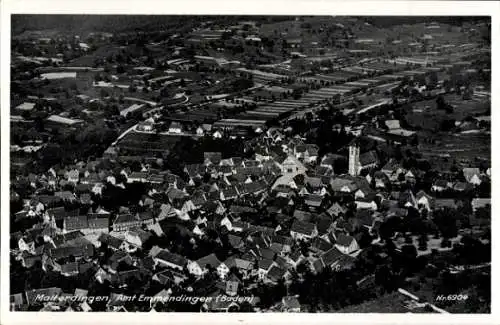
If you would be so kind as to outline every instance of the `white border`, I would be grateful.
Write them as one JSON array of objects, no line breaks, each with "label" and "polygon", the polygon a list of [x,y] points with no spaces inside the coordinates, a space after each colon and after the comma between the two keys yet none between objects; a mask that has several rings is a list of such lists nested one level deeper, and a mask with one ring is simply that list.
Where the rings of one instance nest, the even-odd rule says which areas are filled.
[{"label": "white border", "polygon": [[[500,23],[498,15],[500,3],[492,1],[352,1],[258,0],[197,1],[189,0],[176,1],[144,0],[100,0],[2,0],[1,5],[1,25],[0,29],[1,51],[1,145],[2,150],[1,173],[1,227],[1,271],[0,324],[49,323],[53,324],[110,323],[160,323],[166,320],[170,323],[263,323],[325,323],[358,324],[362,323],[375,324],[389,323],[426,324],[487,324],[500,323],[499,318],[500,307],[495,290],[492,290],[492,315],[459,315],[393,314],[252,314],[205,314],[159,313],[144,315],[146,313],[31,313],[9,312],[9,277],[8,273],[9,255],[9,171],[9,138],[10,44],[10,14],[46,13],[85,14],[189,14],[264,15],[381,15],[409,15],[476,16],[485,15],[492,16],[492,58],[499,54],[498,40],[500,35]],[[492,260],[492,288],[500,288],[496,274],[497,252],[494,248],[498,241],[495,235],[498,225],[495,216],[500,215],[500,206],[494,202],[492,209]],[[499,102],[495,90],[499,90],[497,67],[496,61],[492,60],[492,107],[498,107]],[[497,170],[498,160],[495,156],[495,150],[498,146],[497,132],[492,127],[492,169]],[[500,184],[500,174],[493,172],[493,184]],[[492,186],[492,197],[496,198],[499,193],[499,187]],[[492,109],[493,120],[496,125],[498,114]]]}]

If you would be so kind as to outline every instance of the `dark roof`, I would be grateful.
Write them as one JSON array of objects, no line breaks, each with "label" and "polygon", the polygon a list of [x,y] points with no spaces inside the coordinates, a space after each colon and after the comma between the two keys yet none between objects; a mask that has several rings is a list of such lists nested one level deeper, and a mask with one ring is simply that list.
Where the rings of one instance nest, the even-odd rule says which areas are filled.
[{"label": "dark roof", "polygon": [[296,309],[301,307],[301,306],[298,300],[295,296],[287,296],[283,297],[283,303],[286,308],[291,309]]},{"label": "dark roof", "polygon": [[278,281],[280,279],[285,275],[286,272],[287,271],[277,266],[274,266],[268,271],[267,276],[268,278],[274,281]]},{"label": "dark roof", "polygon": [[379,162],[377,153],[374,151],[369,151],[360,155],[359,159],[361,166],[377,163]]},{"label": "dark roof", "polygon": [[327,212],[332,216],[336,216],[336,217],[340,214],[342,214],[346,212],[346,209],[339,204],[340,203],[334,202],[330,208],[328,208]]},{"label": "dark roof", "polygon": [[236,188],[237,187],[232,186],[228,186],[228,187],[222,190],[222,192],[224,196],[226,199],[234,197],[238,195]]},{"label": "dark roof", "polygon": [[321,206],[321,205],[323,201],[323,196],[314,194],[305,194],[304,196],[305,204],[309,206],[317,207]]},{"label": "dark roof", "polygon": [[313,217],[312,213],[306,211],[300,210],[298,210],[298,209],[294,211],[293,217],[300,221],[309,222],[312,218]]},{"label": "dark roof", "polygon": [[72,262],[68,263],[61,265],[61,273],[78,273],[79,271],[79,266],[77,262]]},{"label": "dark roof", "polygon": [[335,262],[344,255],[335,247],[332,248],[323,254],[322,254],[320,258],[323,264],[323,265],[328,266],[332,265]]},{"label": "dark roof", "polygon": [[89,215],[88,218],[88,227],[90,228],[97,229],[101,229],[108,228],[109,226],[109,222],[108,215],[97,215],[93,214],[95,215]]},{"label": "dark roof", "polygon": [[213,253],[201,258],[196,261],[202,268],[207,267],[205,266],[210,265],[215,268],[221,263],[214,253]]},{"label": "dark roof", "polygon": [[104,243],[113,248],[118,249],[121,245],[123,242],[123,240],[115,237],[108,234],[103,233],[99,236],[98,240],[103,243]]},{"label": "dark roof", "polygon": [[327,241],[319,237],[318,237],[314,239],[311,245],[311,247],[317,250],[325,252],[329,250],[333,247],[333,245]]},{"label": "dark roof", "polygon": [[315,221],[315,223],[317,228],[320,235],[327,233],[328,230],[332,224],[332,220],[330,218],[326,218],[322,217]]},{"label": "dark roof", "polygon": [[273,260],[267,259],[262,259],[258,261],[258,265],[260,269],[261,268],[265,270],[268,270],[271,265],[273,264]]},{"label": "dark roof", "polygon": [[308,235],[312,235],[313,232],[315,228],[315,225],[312,223],[301,221],[296,219],[292,225],[291,230],[292,231],[299,233]]},{"label": "dark roof", "polygon": [[127,213],[123,214],[121,214],[117,216],[114,222],[114,224],[127,223],[133,222],[138,220],[137,216]]},{"label": "dark roof", "polygon": [[155,258],[174,264],[182,267],[187,264],[187,260],[182,256],[177,254],[171,253],[165,250],[161,250],[155,257]]},{"label": "dark roof", "polygon": [[434,205],[436,209],[448,207],[449,208],[457,208],[457,205],[454,199],[436,199],[434,203]]},{"label": "dark roof", "polygon": [[87,215],[80,215],[82,216],[71,217],[67,217],[64,219],[64,223],[66,230],[70,231],[75,230],[79,230],[88,228],[88,219]]},{"label": "dark roof", "polygon": [[143,221],[153,219],[153,215],[151,210],[148,210],[138,213],[139,220]]},{"label": "dark roof", "polygon": [[65,219],[63,218],[67,216],[67,212],[66,212],[64,207],[58,207],[54,208],[48,209],[46,211],[49,216],[55,216],[53,217],[57,220],[60,220]]},{"label": "dark roof", "polygon": [[64,258],[66,258],[70,256],[78,257],[85,256],[89,257],[93,256],[94,252],[94,248],[92,244],[88,244],[88,245],[77,247],[69,246],[65,247],[61,247],[53,249],[50,252],[51,256],[55,259]]},{"label": "dark roof", "polygon": [[209,161],[214,164],[219,164],[222,159],[222,153],[220,152],[204,152],[204,159]]},{"label": "dark roof", "polygon": [[336,240],[336,244],[343,246],[349,246],[354,240],[355,242],[355,238],[351,236],[343,234],[341,234],[337,236]]}]

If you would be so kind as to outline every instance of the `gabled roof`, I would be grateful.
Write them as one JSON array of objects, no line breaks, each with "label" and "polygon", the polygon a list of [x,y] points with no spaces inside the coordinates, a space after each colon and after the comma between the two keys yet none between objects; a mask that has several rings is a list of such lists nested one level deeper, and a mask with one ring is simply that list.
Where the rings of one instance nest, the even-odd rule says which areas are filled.
[{"label": "gabled roof", "polygon": [[197,260],[196,262],[200,267],[204,268],[208,265],[210,265],[215,268],[217,268],[221,262],[219,260],[213,252],[212,254],[210,254]]},{"label": "gabled roof", "polygon": [[333,245],[324,239],[318,237],[314,239],[311,244],[311,248],[321,251],[325,252],[329,250],[333,247]]},{"label": "gabled roof", "polygon": [[399,196],[398,200],[400,205],[404,206],[408,203],[409,203],[414,207],[417,205],[415,197],[411,190],[407,190],[405,191],[400,193]]},{"label": "gabled roof", "polygon": [[373,151],[369,151],[360,155],[359,160],[361,166],[364,166],[372,164],[377,164],[379,161],[378,156],[376,152],[372,150]]},{"label": "gabled roof", "polygon": [[95,214],[91,214],[93,215],[88,215],[87,222],[88,220],[88,227],[90,228],[97,229],[108,228],[109,226],[109,222],[108,215],[104,214],[105,215]]},{"label": "gabled roof", "polygon": [[340,191],[344,186],[353,185],[354,183],[352,179],[344,177],[335,177],[331,179],[330,184],[331,187],[333,191]]},{"label": "gabled roof", "polygon": [[337,236],[336,240],[336,244],[347,247],[350,246],[353,241],[355,241],[355,238],[351,236],[343,234],[341,234]]},{"label": "gabled roof", "polygon": [[273,263],[274,263],[273,260],[267,259],[264,258],[264,259],[259,260],[258,263],[259,268],[263,269],[264,270],[268,270]]},{"label": "gabled roof", "polygon": [[316,207],[320,207],[323,201],[323,196],[315,194],[306,194],[303,196],[306,205]]},{"label": "gabled roof", "polygon": [[88,228],[88,219],[87,215],[83,215],[79,216],[71,217],[67,217],[64,219],[64,223],[66,230],[70,231],[75,230],[79,230]]},{"label": "gabled roof", "polygon": [[475,175],[479,177],[481,173],[479,168],[464,168],[463,170],[463,174],[468,183],[469,182],[470,182],[473,176],[475,176]]},{"label": "gabled roof", "polygon": [[491,198],[473,198],[471,202],[472,207],[474,210],[478,208],[487,207],[485,206],[491,205]]},{"label": "gabled roof", "polygon": [[274,266],[273,265],[269,271],[268,270],[267,276],[270,280],[275,281],[279,281],[277,280],[282,279],[286,272],[287,271],[275,265]]},{"label": "gabled roof", "polygon": [[301,307],[301,306],[298,300],[295,296],[286,296],[282,299],[283,302],[283,306],[287,309],[297,309]]},{"label": "gabled roof", "polygon": [[166,250],[161,250],[154,258],[159,259],[173,264],[182,267],[187,264],[187,261],[183,256],[169,252]]},{"label": "gabled roof", "polygon": [[343,254],[335,247],[334,247],[322,254],[320,258],[324,266],[330,266],[343,256]]},{"label": "gabled roof", "polygon": [[335,202],[328,208],[327,212],[332,216],[334,216],[336,217],[341,214],[344,214],[347,210],[346,208],[342,207],[339,203]]},{"label": "gabled roof", "polygon": [[244,243],[241,237],[232,234],[228,234],[228,241],[230,245],[234,248],[236,248],[240,247],[244,245]]},{"label": "gabled roof", "polygon": [[138,217],[135,215],[130,214],[128,213],[124,213],[126,214],[121,214],[117,215],[116,220],[115,218],[114,224],[128,223],[131,222],[139,221]]},{"label": "gabled roof", "polygon": [[311,220],[313,216],[312,213],[305,211],[297,209],[294,212],[293,217],[297,219],[297,220],[304,221],[309,221]]},{"label": "gabled roof", "polygon": [[291,231],[298,233],[303,234],[310,236],[312,235],[315,228],[315,225],[312,223],[302,221],[298,220],[295,220],[293,224],[292,223]]},{"label": "gabled roof", "polygon": [[123,242],[123,239],[120,239],[105,233],[101,233],[101,234],[98,239],[98,241],[99,241],[106,244],[110,247],[111,247],[115,249],[119,249]]},{"label": "gabled roof", "polygon": [[448,207],[446,208],[457,208],[457,203],[456,205],[455,199],[436,199],[435,202],[435,207],[436,209]]}]

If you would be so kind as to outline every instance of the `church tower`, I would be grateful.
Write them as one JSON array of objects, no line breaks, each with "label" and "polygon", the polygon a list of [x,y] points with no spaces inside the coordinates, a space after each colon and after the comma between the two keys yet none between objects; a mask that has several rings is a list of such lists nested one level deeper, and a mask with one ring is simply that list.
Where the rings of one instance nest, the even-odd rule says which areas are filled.
[{"label": "church tower", "polygon": [[357,142],[358,141],[353,141],[349,146],[349,167],[348,171],[351,176],[358,176],[360,167],[360,162],[359,158],[360,154],[360,148]]}]

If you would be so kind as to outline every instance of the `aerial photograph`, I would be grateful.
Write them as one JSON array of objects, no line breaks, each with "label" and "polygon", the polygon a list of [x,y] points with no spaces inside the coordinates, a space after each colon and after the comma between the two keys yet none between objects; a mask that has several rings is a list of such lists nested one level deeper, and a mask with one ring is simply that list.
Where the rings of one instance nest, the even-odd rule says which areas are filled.
[{"label": "aerial photograph", "polygon": [[11,19],[10,66],[10,156],[10,182],[9,249],[10,312],[167,312],[491,314],[491,16],[299,16],[12,14]]}]

